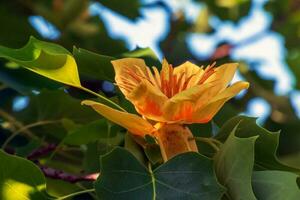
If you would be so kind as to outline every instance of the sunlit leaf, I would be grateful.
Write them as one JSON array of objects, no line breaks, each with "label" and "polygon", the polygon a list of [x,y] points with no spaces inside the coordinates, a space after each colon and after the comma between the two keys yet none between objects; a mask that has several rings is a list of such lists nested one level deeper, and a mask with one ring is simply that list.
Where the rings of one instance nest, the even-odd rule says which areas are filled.
[{"label": "sunlit leaf", "polygon": [[0,151],[0,195],[0,199],[11,200],[22,200],[26,199],[35,200],[44,200],[49,199],[46,191],[46,187],[45,178],[43,174],[38,167],[33,164],[33,163],[29,161],[19,157],[13,156],[7,154],[2,151]]},{"label": "sunlit leaf", "polygon": [[76,87],[81,87],[80,81],[75,60],[69,52],[61,46],[51,43],[40,41],[31,36],[29,41],[23,48],[19,49],[11,49],[6,47],[0,46],[0,56],[16,63],[36,73],[56,81],[69,85]]}]

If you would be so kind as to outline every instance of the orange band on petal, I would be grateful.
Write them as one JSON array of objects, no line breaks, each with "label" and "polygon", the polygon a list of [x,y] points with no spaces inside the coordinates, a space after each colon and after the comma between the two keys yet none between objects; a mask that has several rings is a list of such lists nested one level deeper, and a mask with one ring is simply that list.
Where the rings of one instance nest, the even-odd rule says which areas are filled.
[{"label": "orange band on petal", "polygon": [[86,100],[82,102],[82,105],[86,105],[90,106],[96,111],[103,116],[109,120],[125,128],[130,132],[137,135],[144,136],[147,134],[151,134],[152,133],[156,130],[149,122],[142,118],[137,115],[119,111],[100,103],[88,100]]}]

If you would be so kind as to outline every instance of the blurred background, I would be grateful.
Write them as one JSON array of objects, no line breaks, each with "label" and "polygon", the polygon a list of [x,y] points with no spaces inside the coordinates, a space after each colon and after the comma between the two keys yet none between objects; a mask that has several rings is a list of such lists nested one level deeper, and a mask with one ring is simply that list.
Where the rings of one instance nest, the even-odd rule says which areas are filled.
[{"label": "blurred background", "polygon": [[[73,46],[83,48],[99,54],[114,56],[138,48],[150,47],[160,60],[166,58],[169,62],[176,66],[187,60],[200,65],[206,65],[216,61],[217,65],[226,62],[240,62],[240,68],[233,81],[246,80],[252,84],[249,90],[241,93],[234,99],[230,101],[214,119],[219,126],[231,117],[237,114],[244,114],[258,118],[258,123],[270,131],[276,131],[281,130],[281,140],[279,148],[279,153],[283,160],[290,164],[300,166],[300,0],[273,1],[263,0],[97,0],[93,1],[85,0],[0,0],[0,45],[12,47],[21,47],[27,42],[30,35],[40,39],[57,43],[72,51]],[[7,63],[1,60],[0,73],[0,106],[17,116],[17,112],[22,112],[30,103],[31,99],[27,95],[33,93],[38,93],[41,88],[57,88],[57,86],[51,86],[44,80],[21,69],[14,69],[13,63]],[[109,96],[114,96],[114,86],[108,82],[89,79],[86,84],[93,88],[100,88]]]}]

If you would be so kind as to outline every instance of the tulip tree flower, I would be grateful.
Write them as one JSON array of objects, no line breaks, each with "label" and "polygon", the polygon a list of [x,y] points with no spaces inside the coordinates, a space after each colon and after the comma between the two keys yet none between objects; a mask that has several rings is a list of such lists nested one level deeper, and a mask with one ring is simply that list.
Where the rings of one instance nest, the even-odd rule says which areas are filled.
[{"label": "tulip tree flower", "polygon": [[99,113],[108,119],[125,128],[132,134],[144,137],[148,134],[156,138],[161,150],[162,158],[166,161],[177,154],[190,151],[198,151],[195,140],[190,140],[194,137],[185,124],[200,123],[208,123],[227,101],[236,95],[242,90],[248,88],[249,82],[240,81],[228,86],[233,77],[238,65],[237,63],[230,63],[224,64],[218,67],[211,65],[205,68],[196,65],[190,62],[186,62],[179,66],[174,68],[165,60],[163,60],[161,71],[154,67],[150,68],[146,66],[144,60],[135,58],[126,58],[112,61],[115,72],[115,79],[116,83],[126,98],[134,105],[136,110],[142,117],[138,115],[116,110],[103,104],[88,100],[81,102],[85,105],[90,106]]}]

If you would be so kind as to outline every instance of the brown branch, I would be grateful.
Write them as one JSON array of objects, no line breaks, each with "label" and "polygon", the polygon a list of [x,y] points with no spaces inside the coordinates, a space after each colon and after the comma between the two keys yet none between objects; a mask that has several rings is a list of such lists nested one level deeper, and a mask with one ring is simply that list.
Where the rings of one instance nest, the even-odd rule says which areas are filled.
[{"label": "brown branch", "polygon": [[45,155],[46,155],[54,150],[56,150],[54,149],[58,146],[55,144],[49,144],[49,145],[37,149],[32,152],[31,153],[31,154],[27,156],[27,159],[32,160],[39,158],[37,157],[41,157]]},{"label": "brown branch", "polygon": [[48,177],[54,179],[62,180],[67,182],[74,183],[82,181],[94,181],[98,179],[99,173],[96,173],[84,175],[77,175],[65,172],[64,171],[55,169],[36,163],[40,168],[46,177]]},{"label": "brown branch", "polygon": [[56,149],[57,145],[55,144],[50,144],[45,147],[42,147],[35,150],[28,156],[27,155],[27,159],[31,160],[37,165],[38,165],[46,177],[48,177],[54,179],[62,180],[67,182],[74,183],[82,181],[95,181],[99,175],[99,173],[96,173],[84,175],[77,175],[68,173],[61,170],[56,169],[40,164],[38,160],[35,160],[39,157],[46,155],[52,151]]}]

